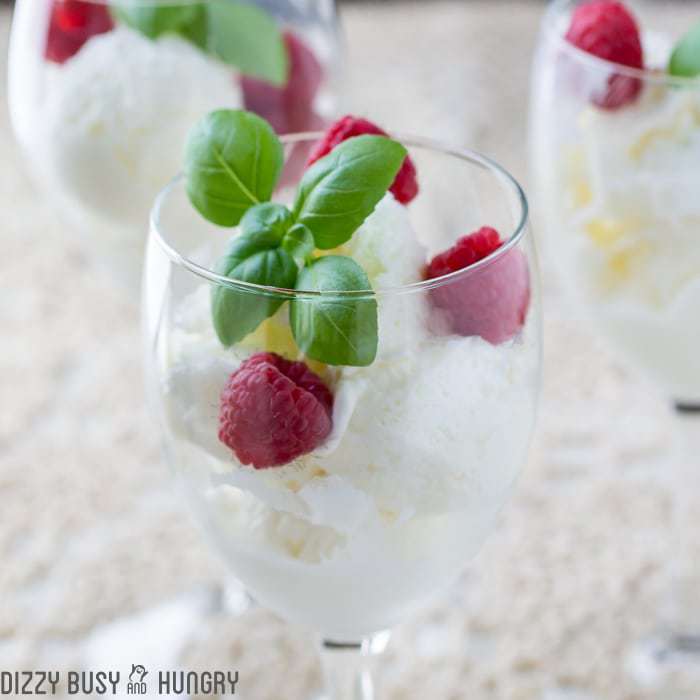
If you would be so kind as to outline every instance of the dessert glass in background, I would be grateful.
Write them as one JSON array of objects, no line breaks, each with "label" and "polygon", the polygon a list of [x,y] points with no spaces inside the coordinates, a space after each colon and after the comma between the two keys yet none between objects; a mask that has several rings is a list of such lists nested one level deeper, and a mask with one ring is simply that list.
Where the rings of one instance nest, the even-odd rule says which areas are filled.
[{"label": "dessert glass in background", "polygon": [[[287,290],[242,282],[216,273],[216,262],[228,247],[228,231],[205,221],[190,204],[182,175],[160,194],[152,213],[144,287],[144,328],[151,399],[161,422],[167,459],[204,532],[254,598],[288,620],[309,627],[318,635],[330,698],[373,698],[363,654],[383,645],[388,630],[455,580],[490,532],[525,460],[533,426],[540,379],[541,326],[536,261],[528,227],[526,199],[516,181],[497,165],[479,155],[413,139],[403,139],[418,172],[420,192],[407,207],[387,193],[349,241],[329,252],[348,256],[365,270],[372,290],[349,292]],[[314,417],[290,425],[305,441],[310,421],[318,429],[301,453],[279,465],[251,445],[230,444],[251,406],[246,401],[230,406],[237,382],[263,369],[284,383],[279,373],[298,378]],[[290,328],[289,307],[301,315],[321,305],[346,307],[349,335],[362,341],[369,317],[377,316],[378,344],[374,360],[359,366],[323,363],[300,351]],[[225,348],[213,327],[210,301],[230,292],[237,304],[278,304],[281,308],[245,337]],[[468,267],[442,276],[438,256],[464,235],[487,225],[499,230],[503,245]],[[310,145],[309,134],[282,138],[288,157],[300,143]],[[289,433],[290,423],[267,425],[268,434]],[[237,411],[239,423],[235,430],[228,422]],[[496,233],[480,231],[481,242]],[[265,422],[253,412],[250,424]]]},{"label": "dessert glass in background", "polygon": [[[16,0],[11,39],[9,79],[9,103],[14,131],[33,173],[59,207],[71,232],[77,234],[88,255],[103,265],[131,290],[139,290],[147,218],[154,197],[180,167],[183,146],[191,124],[216,106],[243,107],[260,113],[281,133],[318,129],[334,114],[339,52],[338,24],[333,0],[98,0]],[[299,152],[294,162],[301,165],[305,155]]]},{"label": "dessert glass in background", "polygon": [[[633,20],[623,6],[594,12],[590,3],[559,0],[546,13],[534,60],[531,114],[531,157],[535,182],[536,212],[542,222],[548,254],[555,257],[566,288],[599,332],[608,337],[621,356],[647,374],[675,406],[688,445],[682,465],[668,471],[676,503],[677,530],[674,538],[673,589],[667,610],[661,611],[661,636],[650,647],[641,673],[651,680],[663,677],[662,666],[673,664],[700,648],[699,556],[689,517],[698,504],[700,437],[700,230],[700,78],[693,78],[686,50],[683,67],[673,49],[690,25],[677,26],[674,33],[655,32],[659,20],[672,17],[667,5],[661,13],[654,3],[630,3]],[[630,66],[599,57],[605,51],[616,51]],[[600,27],[603,15],[618,28]],[[599,26],[582,27],[592,17]],[[673,72],[669,68],[671,56],[675,55]],[[700,658],[691,659],[700,669]]]}]

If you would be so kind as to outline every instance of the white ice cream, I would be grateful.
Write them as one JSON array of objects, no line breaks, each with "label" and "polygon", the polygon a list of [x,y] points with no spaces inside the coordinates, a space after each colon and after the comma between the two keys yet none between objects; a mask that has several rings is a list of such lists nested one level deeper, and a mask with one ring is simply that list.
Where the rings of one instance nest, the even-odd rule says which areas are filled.
[{"label": "white ice cream", "polygon": [[[333,433],[317,450],[283,467],[260,470],[242,466],[217,439],[219,394],[229,375],[250,352],[274,349],[296,358],[285,324],[285,308],[237,348],[225,350],[218,344],[211,326],[207,287],[203,287],[185,299],[174,315],[175,330],[167,351],[167,419],[176,447],[171,455],[188,481],[201,517],[229,557],[237,574],[261,602],[287,617],[311,625],[334,638],[353,639],[395,623],[428,595],[451,581],[479,547],[504,502],[522,462],[533,421],[539,358],[534,313],[520,338],[495,347],[480,338],[436,337],[427,330],[428,298],[424,293],[379,298],[379,352],[374,364],[364,368],[318,368],[334,392]],[[419,280],[426,255],[412,229],[406,209],[388,194],[345,248],[366,268],[376,289],[394,287]]]},{"label": "white ice cream", "polygon": [[[604,111],[588,105],[573,118],[573,128],[560,125],[562,144],[555,147],[552,135],[539,134],[540,150],[534,153],[542,194],[549,238],[572,279],[576,293],[613,341],[648,371],[675,400],[700,400],[700,260],[700,87],[693,90],[646,84],[638,102],[618,111]],[[534,128],[547,129],[546,116],[543,122]]]},{"label": "white ice cream", "polygon": [[[191,125],[213,108],[242,106],[240,92],[231,69],[215,61],[187,41],[171,34],[154,41],[122,25],[110,32],[92,37],[77,53],[62,65],[44,62],[37,66],[27,55],[25,63],[19,46],[14,60],[28,74],[14,78],[12,89],[13,123],[34,168],[68,212],[75,227],[131,282],[138,281],[149,210],[156,194],[181,167],[184,144]],[[37,22],[42,3],[36,3]],[[29,73],[41,70],[41,79]]]}]

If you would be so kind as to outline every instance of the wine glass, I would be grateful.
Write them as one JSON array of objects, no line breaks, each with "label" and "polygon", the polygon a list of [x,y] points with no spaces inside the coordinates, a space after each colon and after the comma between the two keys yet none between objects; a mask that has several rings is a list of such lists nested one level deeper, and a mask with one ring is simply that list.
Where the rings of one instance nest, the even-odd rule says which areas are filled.
[{"label": "wine glass", "polygon": [[[682,464],[672,471],[676,523],[669,604],[660,612],[659,635],[651,645],[643,644],[645,662],[634,652],[635,666],[645,678],[662,678],[664,666],[676,666],[680,656],[692,659],[700,671],[700,623],[697,593],[700,582],[697,551],[689,518],[692,509],[697,509],[698,461],[700,442],[700,248],[697,244],[700,219],[698,164],[700,160],[700,79],[676,76],[666,71],[674,39],[672,32],[643,31],[644,70],[612,63],[580,50],[565,38],[579,1],[557,0],[545,15],[534,61],[531,112],[531,151],[537,211],[541,217],[548,250],[565,275],[566,289],[599,332],[609,338],[614,349],[653,380],[674,407],[688,447]],[[641,27],[668,25],[671,13],[661,13],[650,3],[632,4]]]},{"label": "wine glass", "polygon": [[[166,458],[206,535],[256,600],[288,620],[309,627],[318,635],[330,698],[373,698],[364,656],[384,647],[387,631],[455,579],[489,534],[526,458],[540,385],[541,323],[535,254],[528,227],[526,198],[516,181],[498,165],[478,154],[412,138],[401,138],[417,167],[421,191],[408,208],[388,194],[342,250],[364,267],[374,289],[356,292],[295,291],[241,282],[215,273],[215,262],[226,248],[228,232],[204,220],[189,203],[182,175],[160,193],[152,212],[145,273],[143,306],[147,373],[151,401],[161,425]],[[231,411],[244,423],[260,403],[230,405],[226,385],[255,369],[304,377],[316,420],[323,420],[322,439],[280,466],[267,466],[253,438],[246,443],[247,457],[230,448]],[[378,320],[378,351],[372,364],[354,367],[320,363],[299,351],[290,330],[288,310],[334,305],[349,307],[352,335],[361,334],[374,307]],[[209,303],[222,289],[240,296],[248,304],[277,305],[280,309],[242,340],[227,348],[217,339]],[[424,281],[425,263],[463,235],[486,224],[497,229],[505,242],[495,252],[466,268]],[[289,434],[289,424],[257,415],[246,424],[267,435]],[[311,145],[319,134],[300,134],[282,138],[288,158],[299,144]],[[292,425],[293,438],[303,441],[311,418]],[[465,324],[455,332],[451,312],[461,316]]]},{"label": "wine glass", "polygon": [[[132,291],[139,290],[145,239],[141,232],[154,198],[178,168],[189,126],[216,106],[242,107],[260,113],[281,133],[319,128],[334,114],[339,58],[339,29],[334,0],[16,0],[9,60],[9,103],[14,131],[33,173],[64,214],[68,228],[79,235],[82,247]],[[294,164],[300,168],[305,153],[297,152]]]}]

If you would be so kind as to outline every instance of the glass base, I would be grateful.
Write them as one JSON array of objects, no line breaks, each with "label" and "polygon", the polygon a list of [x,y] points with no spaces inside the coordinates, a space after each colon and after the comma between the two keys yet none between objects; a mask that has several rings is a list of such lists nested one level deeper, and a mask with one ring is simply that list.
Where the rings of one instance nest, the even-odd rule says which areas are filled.
[{"label": "glass base", "polygon": [[660,694],[661,697],[672,697],[676,700],[697,698],[700,685],[700,632],[696,634],[665,634],[649,638],[636,645],[628,656],[626,667],[631,677],[640,687]]},{"label": "glass base", "polygon": [[676,401],[674,405],[677,412],[683,414],[700,414],[700,403],[694,402]]},{"label": "glass base", "polygon": [[372,677],[372,660],[384,652],[390,638],[390,632],[387,630],[376,634],[360,642],[339,642],[328,640],[322,640],[319,648],[324,680],[324,690],[314,697],[313,700],[378,700]]}]

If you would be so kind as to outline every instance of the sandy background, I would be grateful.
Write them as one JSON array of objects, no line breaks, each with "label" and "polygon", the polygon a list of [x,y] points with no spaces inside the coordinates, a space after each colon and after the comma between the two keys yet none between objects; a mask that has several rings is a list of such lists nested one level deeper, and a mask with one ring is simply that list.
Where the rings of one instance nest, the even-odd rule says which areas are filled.
[{"label": "sandy background", "polygon": [[[65,231],[41,193],[32,187],[13,143],[4,107],[0,115],[0,204],[3,250],[0,260],[0,392],[0,669],[130,668],[132,662],[156,668],[238,668],[240,697],[256,700],[302,700],[319,682],[311,638],[259,609],[238,616],[226,606],[220,585],[226,574],[175,497],[159,455],[156,432],[142,404],[137,307],[83,258],[80,247]],[[669,543],[670,494],[655,477],[670,470],[676,445],[673,418],[662,396],[618,361],[559,297],[555,261],[543,260],[546,310],[546,372],[539,426],[526,473],[499,529],[453,593],[398,629],[377,674],[385,698],[553,699],[585,700],[663,697],[657,691],[636,689],[625,679],[626,643],[652,629]],[[541,8],[537,3],[476,2],[352,5],[345,9],[351,85],[348,103],[381,123],[485,149],[526,180],[525,141],[529,62]],[[11,12],[0,11],[0,51],[4,56]],[[0,87],[6,105],[5,78]]]}]

